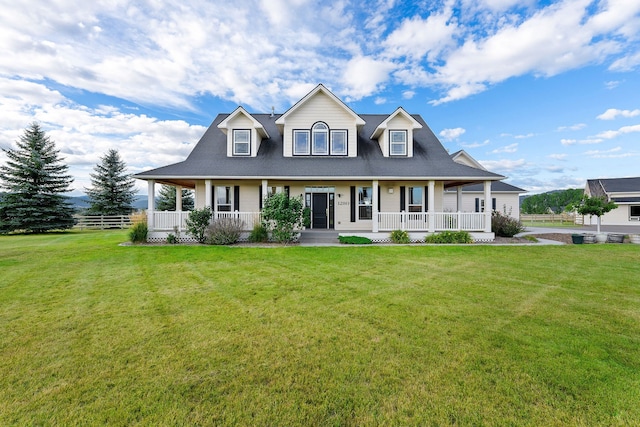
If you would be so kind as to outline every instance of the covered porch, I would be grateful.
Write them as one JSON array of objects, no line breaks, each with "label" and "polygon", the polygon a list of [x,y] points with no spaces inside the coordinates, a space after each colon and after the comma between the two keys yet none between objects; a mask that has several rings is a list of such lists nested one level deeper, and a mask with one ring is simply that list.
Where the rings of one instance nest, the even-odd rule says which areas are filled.
[{"label": "covered porch", "polygon": [[[445,231],[466,231],[482,237],[485,240],[493,240],[491,228],[491,209],[485,209],[481,212],[462,212],[462,186],[469,182],[438,182],[438,189],[449,188],[457,188],[457,211],[451,212],[442,211],[435,180],[428,180],[424,186],[423,200],[421,205],[411,206],[408,200],[406,202],[396,193],[404,191],[404,183],[391,184],[387,181],[370,180],[370,196],[365,202],[352,198],[347,203],[344,198],[337,200],[335,209],[331,204],[333,197],[329,192],[329,204],[322,207],[328,211],[334,209],[335,222],[331,224],[327,223],[327,229],[333,229],[338,232],[356,230],[360,233],[377,233],[386,234],[394,230],[402,230],[423,235]],[[169,233],[179,232],[184,235],[189,212],[182,210],[182,188],[196,188],[196,182],[186,182],[180,183],[164,181],[161,183],[176,186],[176,211],[156,211],[154,197],[149,197],[147,215],[150,238],[163,239]],[[243,210],[237,209],[224,211],[216,208],[216,201],[211,191],[195,192],[196,206],[208,206],[212,208],[212,220],[220,218],[237,218],[241,220],[245,231],[250,232],[255,225],[261,223],[261,215],[258,209]],[[267,198],[270,185],[281,185],[282,181],[260,180],[260,192],[255,191],[255,200]],[[367,210],[367,220],[356,217],[356,223],[349,221],[348,208],[359,212]],[[299,193],[305,194],[305,184],[291,182],[292,196]],[[491,200],[491,181],[487,180],[484,184],[484,200]],[[352,183],[346,183],[333,190],[338,198],[343,195]],[[156,180],[148,180],[149,195],[155,194]],[[202,189],[210,189],[215,180],[203,180]],[[391,210],[393,206],[401,207],[406,205],[406,210]],[[232,208],[243,207],[234,202]],[[413,211],[417,206],[421,211]],[[352,205],[343,207],[343,203]]]}]

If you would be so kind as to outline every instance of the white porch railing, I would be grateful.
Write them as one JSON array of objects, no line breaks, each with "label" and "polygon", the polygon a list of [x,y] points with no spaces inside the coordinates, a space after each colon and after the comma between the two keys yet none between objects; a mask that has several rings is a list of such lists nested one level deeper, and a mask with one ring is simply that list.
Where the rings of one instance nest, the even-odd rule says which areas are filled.
[{"label": "white porch railing", "polygon": [[[436,212],[430,213],[422,212],[418,213],[408,212],[396,212],[392,213],[382,212],[378,214],[378,227],[379,231],[391,231],[395,230],[418,231],[427,231],[432,228],[435,231],[457,230],[470,231],[484,231],[485,227],[485,217],[484,213],[443,212]],[[429,226],[431,219],[433,222],[433,227]]]},{"label": "white porch railing", "polygon": [[[171,211],[153,211],[153,230],[158,231],[173,231],[176,226],[182,231],[186,230],[186,220],[191,212],[187,211],[183,211],[179,212]],[[221,218],[237,218],[243,221],[244,225],[244,230],[248,231],[253,229],[254,225],[260,222],[260,213],[256,212],[215,212],[213,217],[216,219]]]}]

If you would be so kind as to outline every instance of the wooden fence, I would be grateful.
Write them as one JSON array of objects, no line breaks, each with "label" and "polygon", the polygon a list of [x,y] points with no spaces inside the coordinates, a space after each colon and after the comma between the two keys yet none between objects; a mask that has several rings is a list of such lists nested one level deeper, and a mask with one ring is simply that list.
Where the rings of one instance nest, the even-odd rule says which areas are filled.
[{"label": "wooden fence", "polygon": [[521,222],[529,223],[530,222],[558,222],[562,223],[566,222],[571,223],[577,223],[576,221],[577,219],[581,220],[583,218],[581,216],[577,216],[572,213],[568,213],[564,212],[559,214],[520,214],[520,218]]},{"label": "wooden fence", "polygon": [[73,217],[77,220],[74,228],[87,229],[129,228],[132,224],[131,217],[130,215],[112,216],[94,215],[96,216],[83,216],[77,215]]}]

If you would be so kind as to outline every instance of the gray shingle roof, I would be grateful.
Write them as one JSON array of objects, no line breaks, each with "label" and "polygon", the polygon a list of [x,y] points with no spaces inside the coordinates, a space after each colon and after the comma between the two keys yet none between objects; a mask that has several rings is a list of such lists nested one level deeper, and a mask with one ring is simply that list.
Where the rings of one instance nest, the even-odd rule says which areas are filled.
[{"label": "gray shingle roof", "polygon": [[631,178],[598,179],[587,180],[587,182],[592,196],[600,196],[609,195],[609,193],[634,192],[640,192],[640,177],[633,177]]},{"label": "gray shingle roof", "polygon": [[[491,187],[491,192],[511,192],[520,194],[521,193],[525,193],[528,191],[523,189],[501,181],[492,182]],[[467,185],[463,187],[463,192],[484,192],[484,184],[473,184]],[[454,190],[450,190],[455,193],[455,188]]]},{"label": "gray shingle roof", "polygon": [[237,178],[273,179],[278,178],[299,179],[325,177],[329,179],[350,177],[367,179],[402,178],[409,179],[413,177],[451,180],[462,179],[470,182],[476,180],[501,180],[503,176],[464,165],[454,162],[437,138],[419,115],[411,115],[424,126],[414,131],[414,156],[410,158],[387,158],[383,156],[377,141],[369,139],[374,130],[389,115],[359,115],[367,122],[358,133],[358,158],[318,156],[307,156],[283,157],[282,136],[274,122],[282,115],[252,114],[264,127],[271,139],[263,139],[256,157],[227,157],[227,136],[216,126],[229,115],[223,114],[217,116],[185,161],[140,173],[134,176],[143,179],[160,179],[183,178],[210,179]]}]

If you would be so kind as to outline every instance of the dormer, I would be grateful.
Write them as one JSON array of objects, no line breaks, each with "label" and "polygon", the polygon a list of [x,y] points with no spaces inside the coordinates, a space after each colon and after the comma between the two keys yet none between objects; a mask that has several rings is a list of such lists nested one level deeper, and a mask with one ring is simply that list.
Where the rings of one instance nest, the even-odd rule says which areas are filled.
[{"label": "dormer", "polygon": [[377,139],[384,157],[413,157],[413,131],[416,129],[421,129],[422,125],[403,109],[400,107],[376,127],[370,139]]},{"label": "dormer", "polygon": [[463,150],[461,150],[451,155],[452,160],[457,163],[461,164],[478,169],[487,171],[483,166],[467,153]]},{"label": "dormer", "polygon": [[256,156],[263,138],[269,138],[268,134],[261,123],[249,114],[241,105],[217,126],[221,131],[227,135],[227,157],[254,157]]},{"label": "dormer", "polygon": [[366,122],[323,85],[320,84],[295,104],[280,117],[275,122],[283,136],[283,153],[284,157],[310,156],[331,158],[336,157],[357,157],[357,140],[358,128],[364,126]]}]

